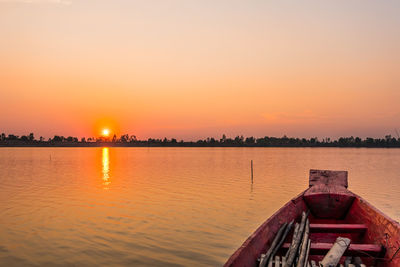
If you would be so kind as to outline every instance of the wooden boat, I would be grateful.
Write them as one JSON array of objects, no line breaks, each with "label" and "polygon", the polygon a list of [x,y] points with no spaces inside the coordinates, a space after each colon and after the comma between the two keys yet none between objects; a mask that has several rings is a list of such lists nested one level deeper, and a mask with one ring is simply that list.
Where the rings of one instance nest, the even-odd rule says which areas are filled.
[{"label": "wooden boat", "polygon": [[[309,188],[287,203],[258,228],[228,260],[224,266],[258,266],[260,255],[268,250],[281,225],[292,220],[299,221],[303,211],[309,211],[310,244],[309,260],[320,261],[332,246],[337,237],[348,237],[352,241],[339,263],[343,263],[346,255],[358,256],[366,266],[376,266],[391,267],[400,266],[400,227],[399,223],[391,219],[359,196],[348,190],[348,171],[310,170]],[[279,249],[276,255],[283,256],[290,245],[293,233],[289,233],[283,244]]]}]

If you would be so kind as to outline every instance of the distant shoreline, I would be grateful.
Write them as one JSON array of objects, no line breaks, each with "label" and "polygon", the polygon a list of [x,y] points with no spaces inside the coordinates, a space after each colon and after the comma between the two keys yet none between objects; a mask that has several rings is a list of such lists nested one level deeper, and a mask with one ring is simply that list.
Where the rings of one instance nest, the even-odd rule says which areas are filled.
[{"label": "distant shoreline", "polygon": [[204,147],[208,148],[212,147],[225,148],[242,147],[255,148],[269,148],[267,147],[276,148],[280,147],[285,148],[400,148],[400,145],[395,146],[361,145],[353,145],[349,144],[345,145],[333,144],[318,144],[300,145],[286,144],[262,145],[252,144],[254,145],[246,144],[199,144],[195,142],[174,143],[158,144],[150,143],[152,144],[144,143],[124,143],[102,142],[83,143],[69,142],[54,142],[56,143],[48,142],[26,143],[6,143],[0,142],[0,148],[15,147],[23,147],[27,148],[32,147],[72,147],[70,148],[79,147],[189,147],[187,148],[194,147],[198,148],[200,147]]},{"label": "distant shoreline", "polygon": [[45,139],[41,137],[37,140],[32,132],[28,135],[18,136],[11,134],[7,135],[3,133],[0,136],[0,147],[333,147],[372,148],[400,148],[400,137],[396,139],[390,135],[387,135],[383,138],[373,138],[369,137],[362,139],[359,137],[341,137],[336,140],[327,137],[320,140],[316,137],[310,138],[297,138],[284,136],[282,137],[271,137],[267,136],[258,138],[252,136],[250,137],[238,136],[230,138],[223,135],[221,139],[210,137],[194,141],[190,141],[178,140],[174,138],[168,139],[167,138],[159,139],[150,138],[146,140],[138,140],[135,135],[130,135],[126,134],[119,137],[115,135],[112,137],[100,137],[96,138],[92,137],[86,139],[85,137],[80,138],[69,136],[67,137],[55,135],[53,138]]}]

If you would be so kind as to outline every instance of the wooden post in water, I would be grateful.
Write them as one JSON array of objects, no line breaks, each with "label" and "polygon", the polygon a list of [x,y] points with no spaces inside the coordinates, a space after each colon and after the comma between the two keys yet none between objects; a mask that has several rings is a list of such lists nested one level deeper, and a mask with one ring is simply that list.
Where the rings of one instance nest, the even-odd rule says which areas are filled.
[{"label": "wooden post in water", "polygon": [[253,160],[251,160],[251,181],[253,184]]}]

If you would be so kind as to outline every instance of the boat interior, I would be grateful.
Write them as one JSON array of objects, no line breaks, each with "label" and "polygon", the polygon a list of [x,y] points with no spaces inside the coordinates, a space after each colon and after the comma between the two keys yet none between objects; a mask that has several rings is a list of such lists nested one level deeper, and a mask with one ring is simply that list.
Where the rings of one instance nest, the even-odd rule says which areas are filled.
[{"label": "boat interior", "polygon": [[[352,257],[351,262],[361,262],[366,266],[392,266],[393,261],[388,265],[390,258],[388,254],[388,248],[398,248],[400,244],[397,244],[399,234],[397,225],[391,225],[392,221],[379,211],[365,201],[360,197],[348,190],[347,171],[332,171],[310,170],[310,187],[299,199],[300,202],[304,202],[304,210],[309,212],[310,233],[309,237],[311,241],[309,260],[314,260],[317,264],[322,260],[338,237],[345,237],[350,239],[351,243],[341,259],[340,263],[343,264]],[[280,251],[281,256],[284,256],[287,249],[289,248],[293,233],[290,233],[286,239]],[[300,221],[301,215],[300,213],[294,221]],[[392,254],[394,254],[393,249],[389,249]]]},{"label": "boat interior", "polygon": [[[315,261],[317,265],[324,258],[335,242],[338,237],[350,238],[350,244],[340,259],[340,264],[346,267],[345,261],[349,262],[351,256],[351,262],[355,266],[380,266],[389,267],[400,266],[400,228],[399,223],[391,219],[357,195],[347,189],[348,185],[348,171],[310,170],[309,188],[291,200],[259,227],[229,259],[225,266],[258,266],[261,255],[269,249],[281,226],[292,221],[300,223],[303,212],[307,212],[310,231],[309,238],[311,242],[309,247],[308,262]],[[294,231],[292,228],[275,254],[270,256],[269,266],[284,266],[286,258],[283,258],[291,245]]]}]

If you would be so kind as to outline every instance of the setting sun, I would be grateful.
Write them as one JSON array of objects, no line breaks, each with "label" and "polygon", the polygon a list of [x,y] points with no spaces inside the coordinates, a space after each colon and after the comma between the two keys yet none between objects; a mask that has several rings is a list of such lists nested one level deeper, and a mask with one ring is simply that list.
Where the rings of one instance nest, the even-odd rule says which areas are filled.
[{"label": "setting sun", "polygon": [[110,130],[108,129],[103,129],[102,131],[102,135],[106,137],[109,136],[110,132]]}]

